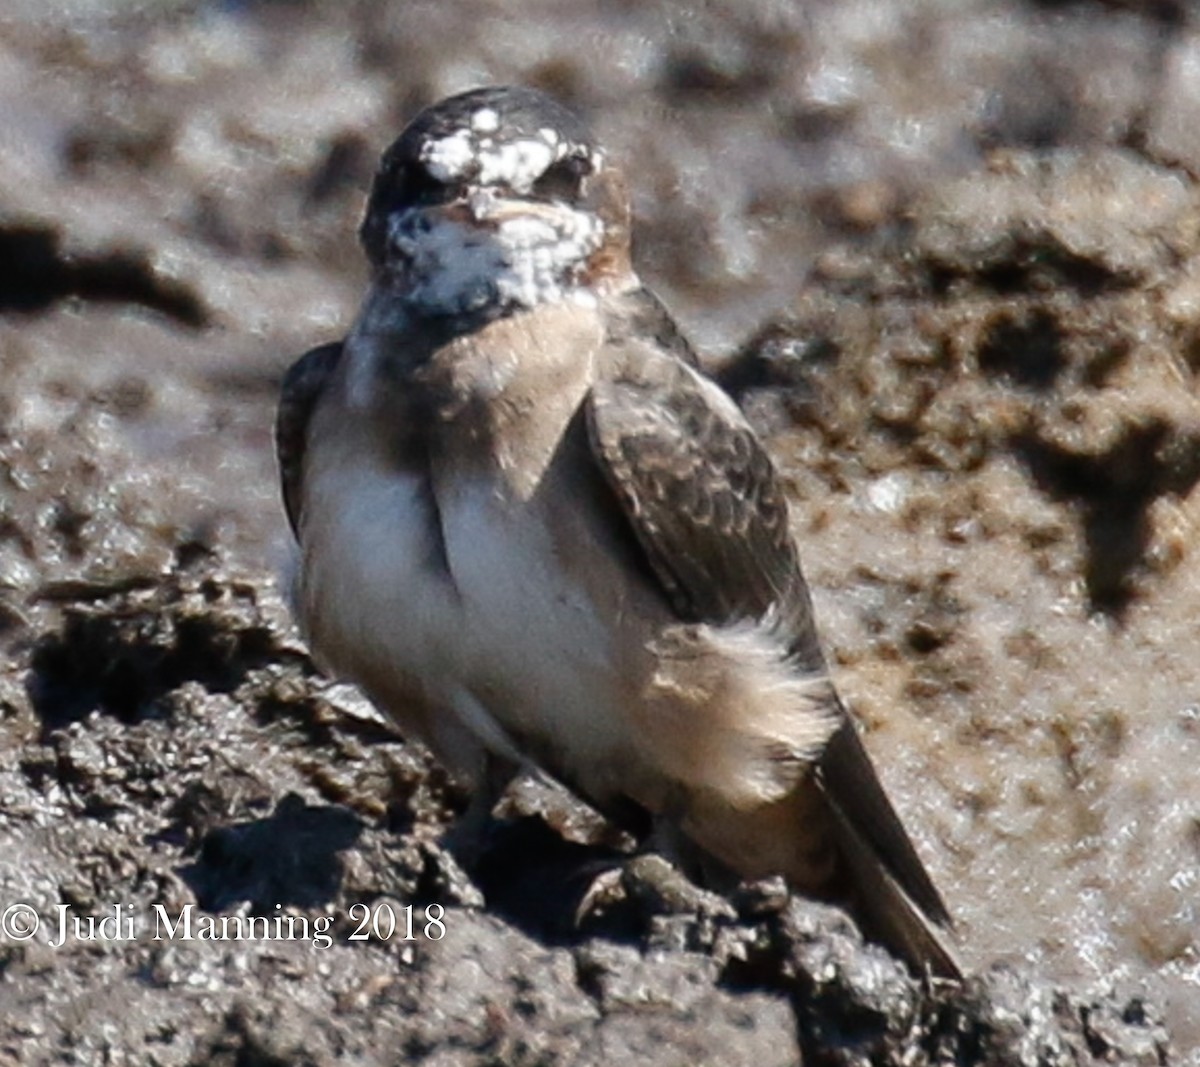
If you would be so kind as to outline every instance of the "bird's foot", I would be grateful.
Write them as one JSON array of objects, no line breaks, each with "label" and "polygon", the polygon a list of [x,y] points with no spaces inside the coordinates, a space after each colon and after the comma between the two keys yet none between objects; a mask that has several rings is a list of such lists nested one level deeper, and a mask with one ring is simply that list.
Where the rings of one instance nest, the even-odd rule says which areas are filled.
[{"label": "bird's foot", "polygon": [[698,886],[664,856],[654,853],[642,853],[614,866],[608,864],[593,878],[584,891],[575,910],[575,926],[580,929],[618,908],[629,908],[645,917],[668,915],[692,914],[713,918],[735,918],[737,913],[724,897]]}]

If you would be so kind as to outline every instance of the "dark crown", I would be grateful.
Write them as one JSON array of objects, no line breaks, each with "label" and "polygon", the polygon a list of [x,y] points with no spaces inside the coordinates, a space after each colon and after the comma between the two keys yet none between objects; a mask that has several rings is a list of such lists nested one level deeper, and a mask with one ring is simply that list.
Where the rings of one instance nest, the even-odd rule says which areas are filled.
[{"label": "dark crown", "polygon": [[388,221],[397,211],[449,202],[471,187],[488,186],[533,199],[555,199],[571,203],[586,201],[588,179],[602,168],[602,156],[584,121],[546,94],[524,86],[480,88],[452,96],[423,110],[384,153],[373,183],[359,236],[370,259],[378,265],[384,257]]}]

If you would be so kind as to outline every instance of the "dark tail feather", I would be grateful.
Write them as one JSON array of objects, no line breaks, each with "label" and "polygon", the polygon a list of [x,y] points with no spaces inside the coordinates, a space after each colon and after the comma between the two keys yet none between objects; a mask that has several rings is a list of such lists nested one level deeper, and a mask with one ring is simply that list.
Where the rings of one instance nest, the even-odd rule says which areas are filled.
[{"label": "dark tail feather", "polygon": [[945,937],[948,931],[928,918],[899,884],[882,862],[873,845],[866,841],[836,803],[830,800],[829,807],[836,821],[840,855],[845,867],[856,916],[866,936],[886,947],[910,966],[915,973],[960,981],[964,975]]}]

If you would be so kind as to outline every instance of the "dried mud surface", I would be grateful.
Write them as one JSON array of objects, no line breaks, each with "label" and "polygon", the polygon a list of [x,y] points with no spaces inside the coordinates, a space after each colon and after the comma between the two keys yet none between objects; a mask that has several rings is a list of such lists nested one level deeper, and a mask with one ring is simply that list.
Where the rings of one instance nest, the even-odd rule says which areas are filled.
[{"label": "dried mud surface", "polygon": [[[0,11],[0,823],[0,910],[27,903],[45,922],[28,941],[0,932],[0,1064],[1046,1063],[1200,1063],[1200,692],[1196,619],[1200,501],[1200,26],[1185,3],[619,3],[54,3],[13,2]],[[465,872],[443,836],[467,798],[351,691],[320,677],[290,627],[273,578],[287,550],[269,440],[275,388],[291,357],[346,330],[365,278],[353,235],[376,154],[419,105],[489,80],[537,83],[590,114],[630,171],[639,222],[638,262],[767,438],[794,492],[796,526],[827,646],[881,773],[954,913],[971,979],[963,989],[927,989],[859,937],[841,913],[755,885],[726,900],[692,888],[652,855],[628,863],[627,844],[558,790],[523,782],[499,810],[481,857]],[[156,904],[170,916],[306,919],[310,936],[271,940],[154,940]],[[136,936],[52,945],[62,905],[78,916],[132,923]],[[414,937],[355,941],[355,905],[414,920]],[[597,871],[626,862],[604,905],[577,924],[574,909]]]}]

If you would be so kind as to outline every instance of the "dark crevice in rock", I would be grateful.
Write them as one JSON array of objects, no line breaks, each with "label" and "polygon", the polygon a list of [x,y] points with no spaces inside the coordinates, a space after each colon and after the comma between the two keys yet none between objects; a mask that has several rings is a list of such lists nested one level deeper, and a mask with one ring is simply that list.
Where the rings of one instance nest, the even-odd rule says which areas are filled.
[{"label": "dark crevice in rock", "polygon": [[1170,30],[1183,29],[1193,8],[1188,0],[1026,0],[1032,7],[1054,12],[1088,8],[1106,8],[1112,10],[1129,12],[1158,23]]},{"label": "dark crevice in rock", "polygon": [[[539,817],[494,822],[488,829],[486,846],[472,866],[472,877],[487,899],[489,911],[504,918],[518,929],[545,944],[575,944],[583,936],[575,917],[579,905],[594,879],[626,858],[610,850],[566,841]],[[602,924],[607,935],[624,939],[635,935],[626,915],[608,917]]]},{"label": "dark crevice in rock", "polygon": [[977,352],[980,370],[989,377],[1004,377],[1017,385],[1037,390],[1047,390],[1053,386],[1067,366],[1068,360],[1064,350],[1065,334],[1054,315],[1044,308],[1037,308],[1022,316],[1006,313],[999,314],[987,327]]},{"label": "dark crevice in rock", "polygon": [[960,264],[932,260],[922,265],[935,295],[944,296],[957,283],[965,282],[995,293],[1008,296],[1034,292],[1052,292],[1061,288],[1071,289],[1084,299],[1135,288],[1140,283],[1137,277],[1067,248],[1053,234],[1036,234],[1015,238],[969,269]]},{"label": "dark crevice in rock", "polygon": [[373,174],[375,162],[371,147],[362,135],[354,132],[341,134],[333,140],[320,164],[310,175],[304,194],[306,204],[315,206],[334,200],[348,190],[352,191],[367,186]]},{"label": "dark crevice in rock", "polygon": [[[1034,61],[1034,70],[1023,69],[1011,76],[1008,85],[992,96],[984,110],[977,134],[980,150],[984,152],[1000,147],[1050,148],[1071,143],[1077,136],[1083,111],[1074,85],[1060,74],[1052,63]],[[1032,77],[1039,85],[1039,93],[1029,93],[1022,90]]]},{"label": "dark crevice in rock", "polygon": [[1180,340],[1180,352],[1189,371],[1194,375],[1200,375],[1200,328],[1191,327],[1185,330]]},{"label": "dark crevice in rock", "polygon": [[203,837],[196,861],[180,869],[179,874],[196,895],[199,908],[209,912],[222,912],[246,901],[252,915],[271,918],[282,913],[275,906],[316,907],[333,902],[343,879],[344,867],[338,854],[354,846],[365,826],[360,817],[345,808],[307,805],[297,794],[288,794],[280,800],[275,810],[267,817],[214,828]]},{"label": "dark crevice in rock", "polygon": [[148,620],[127,619],[81,610],[68,611],[62,630],[42,637],[32,653],[26,688],[35,711],[42,720],[44,736],[99,709],[129,724],[158,713],[158,701],[187,681],[201,681],[212,692],[231,692],[243,681],[249,669],[273,662],[279,657],[274,634],[264,626],[231,631],[219,620],[203,617],[178,619],[173,626],[162,630]]},{"label": "dark crevice in rock", "polygon": [[805,389],[812,394],[810,378],[813,370],[835,366],[841,354],[839,347],[833,339],[825,336],[798,336],[794,323],[771,323],[743,345],[739,353],[717,372],[716,376],[720,385],[735,398],[740,398],[745,392],[755,389],[788,388]]},{"label": "dark crevice in rock", "polygon": [[772,78],[770,71],[763,69],[747,69],[725,66],[716,58],[695,50],[681,49],[668,58],[662,77],[662,87],[665,94],[679,102],[692,102],[698,97],[720,94],[726,98],[754,98],[770,88]]},{"label": "dark crevice in rock", "polygon": [[1127,362],[1134,348],[1127,337],[1115,337],[1109,343],[1100,347],[1082,368],[1082,382],[1092,389],[1100,389],[1105,387],[1116,372]]},{"label": "dark crevice in rock", "polygon": [[73,297],[89,301],[134,304],[153,310],[189,327],[200,328],[207,324],[208,312],[198,297],[188,288],[159,275],[141,252],[120,250],[97,256],[78,256],[63,252],[60,233],[53,226],[35,223],[21,223],[0,228],[0,311],[34,312],[44,310],[62,299]]},{"label": "dark crevice in rock", "polygon": [[308,1055],[279,1056],[266,1046],[257,1029],[258,1020],[253,1018],[253,1008],[247,1003],[237,1002],[222,1021],[220,1031],[189,1063],[189,1067],[312,1067],[317,1062]]},{"label": "dark crevice in rock", "polygon": [[1200,440],[1176,436],[1167,423],[1152,419],[1128,428],[1108,450],[1093,454],[1073,452],[1030,431],[1017,436],[1011,444],[1039,489],[1053,499],[1073,504],[1080,510],[1087,551],[1083,575],[1092,609],[1119,617],[1133,597],[1132,575],[1144,560],[1150,537],[1147,509],[1156,498],[1166,493],[1185,494],[1200,480]]}]

